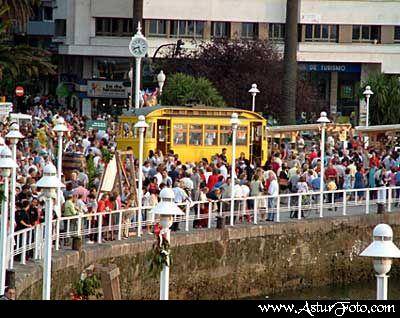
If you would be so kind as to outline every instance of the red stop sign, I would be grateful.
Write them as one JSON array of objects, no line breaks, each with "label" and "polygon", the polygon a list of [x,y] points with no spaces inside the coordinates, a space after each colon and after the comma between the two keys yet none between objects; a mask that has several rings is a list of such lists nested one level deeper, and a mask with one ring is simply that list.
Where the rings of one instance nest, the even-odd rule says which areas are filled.
[{"label": "red stop sign", "polygon": [[15,90],[15,92],[16,96],[20,97],[24,96],[24,88],[21,86],[17,86]]}]

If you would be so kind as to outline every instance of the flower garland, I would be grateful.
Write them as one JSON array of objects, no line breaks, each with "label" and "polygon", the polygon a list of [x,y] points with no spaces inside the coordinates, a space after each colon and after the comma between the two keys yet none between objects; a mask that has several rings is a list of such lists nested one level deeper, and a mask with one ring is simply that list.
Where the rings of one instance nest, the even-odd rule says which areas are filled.
[{"label": "flower garland", "polygon": [[162,271],[164,266],[171,266],[172,262],[170,250],[170,244],[166,237],[166,233],[162,231],[162,230],[157,224],[154,229],[155,234],[157,239],[153,246],[148,258],[149,262],[149,274],[154,277],[157,277]]}]

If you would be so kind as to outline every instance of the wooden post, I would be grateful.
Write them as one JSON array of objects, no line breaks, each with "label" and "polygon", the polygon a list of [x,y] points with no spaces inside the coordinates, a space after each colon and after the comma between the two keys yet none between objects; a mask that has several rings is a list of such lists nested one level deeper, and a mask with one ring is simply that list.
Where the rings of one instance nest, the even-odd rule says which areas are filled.
[{"label": "wooden post", "polygon": [[94,270],[100,274],[101,281],[101,285],[103,290],[104,300],[121,300],[121,296],[119,278],[120,273],[119,269],[116,264],[110,264],[109,266],[105,266],[97,264]]}]

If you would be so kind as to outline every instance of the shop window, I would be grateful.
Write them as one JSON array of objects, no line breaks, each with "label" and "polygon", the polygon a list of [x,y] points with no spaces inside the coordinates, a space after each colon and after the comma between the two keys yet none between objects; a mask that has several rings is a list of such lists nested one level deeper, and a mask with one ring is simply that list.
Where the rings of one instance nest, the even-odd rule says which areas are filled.
[{"label": "shop window", "polygon": [[218,133],[218,126],[216,125],[205,125],[205,145],[208,146],[217,146],[218,144],[218,137],[217,139]]},{"label": "shop window", "polygon": [[314,24],[308,24],[306,25],[305,26],[305,41],[308,42],[337,42],[338,38],[338,26],[336,25]]},{"label": "shop window", "polygon": [[174,137],[174,144],[177,145],[186,145],[187,143],[187,124],[174,124],[174,131],[173,129]]},{"label": "shop window", "polygon": [[150,20],[149,23],[149,36],[163,37],[167,35],[166,29],[166,21],[164,20]]},{"label": "shop window", "polygon": [[269,25],[269,39],[273,41],[284,41],[285,37],[285,24],[278,23],[274,23]]},{"label": "shop window", "polygon": [[178,37],[200,38],[204,37],[203,36],[204,28],[204,22],[202,21],[180,20],[176,20],[171,22],[171,36]]},{"label": "shop window", "polygon": [[230,24],[227,22],[212,22],[212,37],[215,38],[228,38],[229,36],[230,30]]},{"label": "shop window", "polygon": [[202,125],[190,125],[189,128],[189,144],[192,145],[198,146],[202,146],[203,143],[202,138],[203,138],[203,134]]},{"label": "shop window", "polygon": [[352,38],[353,42],[371,42],[380,41],[380,26],[362,25],[353,25],[353,29]]},{"label": "shop window", "polygon": [[242,23],[241,38],[246,39],[255,39],[258,35],[258,24],[256,23]]},{"label": "shop window", "polygon": [[395,26],[394,31],[394,42],[400,43],[400,26]]},{"label": "shop window", "polygon": [[247,134],[248,136],[247,130],[247,126],[239,126],[237,132],[236,144],[238,145],[242,145],[243,146],[247,145]]},{"label": "shop window", "polygon": [[56,19],[55,22],[55,36],[66,36],[66,19]]}]

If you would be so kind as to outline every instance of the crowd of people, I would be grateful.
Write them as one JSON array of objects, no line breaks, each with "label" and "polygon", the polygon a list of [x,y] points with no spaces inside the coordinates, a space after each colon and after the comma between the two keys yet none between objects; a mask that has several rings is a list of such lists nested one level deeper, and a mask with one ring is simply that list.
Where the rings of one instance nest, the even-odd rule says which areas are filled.
[{"label": "crowd of people", "polygon": [[[99,118],[108,122],[107,131],[87,130],[86,119],[71,111],[51,112],[38,104],[27,112],[32,115],[33,121],[20,122],[20,131],[25,137],[17,144],[16,223],[13,225],[16,231],[34,226],[44,221],[44,201],[35,185],[42,175],[44,166],[50,161],[57,164],[57,136],[53,130],[59,116],[64,117],[68,130],[63,139],[63,154],[73,153],[83,157],[86,164],[75,170],[63,170],[62,182],[66,185],[62,192],[61,216],[56,209],[53,217],[68,216],[132,208],[137,206],[137,195],[131,183],[123,182],[120,187],[122,190],[99,194],[99,185],[106,166],[116,149],[116,123],[106,116]],[[202,217],[193,221],[193,228],[207,228],[209,212],[229,212],[232,186],[231,166],[227,156],[226,148],[211,158],[204,158],[196,162],[182,162],[178,154],[171,150],[165,154],[159,151],[151,151],[147,154],[142,168],[143,182],[142,206],[145,207],[140,216],[143,222],[155,219],[150,210],[159,200],[159,193],[165,186],[173,189],[176,204],[189,203],[192,215],[199,213]],[[235,210],[243,211],[235,222],[252,222],[252,216],[250,212],[256,204],[259,211],[259,222],[275,220],[276,197],[283,193],[311,193],[320,191],[321,177],[321,161],[318,140],[307,142],[299,135],[295,144],[285,143],[276,146],[264,164],[252,162],[242,152],[236,160],[233,190],[235,198],[260,197],[259,199],[246,201],[245,205],[239,201],[235,203]],[[386,146],[365,148],[360,137],[351,138],[346,145],[328,135],[324,163],[323,187],[328,190],[345,189],[360,189],[348,194],[350,200],[356,194],[359,200],[365,199],[365,193],[362,189],[386,186],[400,186],[400,155],[395,147]],[[139,216],[135,213],[124,213],[123,218],[123,237],[128,238],[132,233],[130,224],[138,221]],[[125,173],[132,181],[132,161],[138,175],[138,161],[127,156],[123,162]],[[0,143],[7,144],[5,136],[9,130],[11,122],[0,123],[1,136]],[[119,221],[118,214],[102,219],[103,226],[114,225]],[[115,231],[111,230],[103,235],[104,240],[115,240]],[[95,218],[87,218],[92,228],[97,226],[99,220]],[[148,221],[142,228],[148,233],[152,233],[153,229]],[[371,191],[371,200],[381,195],[378,191]],[[98,238],[92,234],[88,242],[93,242]],[[179,224],[175,223],[172,230],[179,230]],[[194,202],[200,202],[199,207],[190,204]],[[296,217],[297,212],[293,211],[290,217]],[[395,191],[395,196],[399,197],[400,191]],[[292,204],[296,206],[295,199]]]}]

